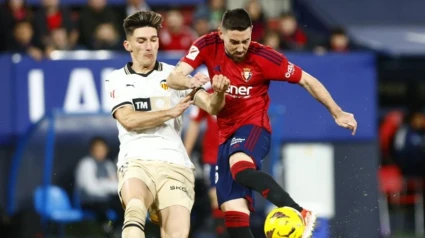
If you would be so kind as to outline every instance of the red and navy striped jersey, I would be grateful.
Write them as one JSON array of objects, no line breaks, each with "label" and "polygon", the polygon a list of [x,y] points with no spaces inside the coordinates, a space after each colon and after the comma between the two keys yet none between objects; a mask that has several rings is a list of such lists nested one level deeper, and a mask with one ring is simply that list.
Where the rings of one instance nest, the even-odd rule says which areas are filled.
[{"label": "red and navy striped jersey", "polygon": [[243,62],[235,62],[226,55],[223,42],[220,38],[217,31],[203,36],[193,43],[187,55],[180,60],[196,68],[202,64],[208,68],[208,72],[211,79],[216,75],[221,74],[229,78],[231,84],[226,93],[226,103],[224,107],[217,116],[217,121],[219,129],[219,143],[222,144],[241,126],[249,124],[260,126],[271,132],[271,127],[268,113],[268,109],[270,101],[268,94],[268,90],[271,80],[286,81],[292,83],[297,83],[301,80],[302,71],[299,67],[289,62],[285,56],[269,47],[263,45],[256,42],[251,42],[246,58]]}]

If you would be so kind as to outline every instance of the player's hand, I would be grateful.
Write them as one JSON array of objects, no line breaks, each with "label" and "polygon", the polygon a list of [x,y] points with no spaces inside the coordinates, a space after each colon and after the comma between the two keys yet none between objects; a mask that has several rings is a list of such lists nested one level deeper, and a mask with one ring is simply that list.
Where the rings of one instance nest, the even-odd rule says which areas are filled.
[{"label": "player's hand", "polygon": [[230,83],[230,80],[226,77],[220,74],[221,75],[215,75],[212,80],[212,87],[214,91],[214,92],[225,93],[229,87]]},{"label": "player's hand", "polygon": [[352,131],[352,135],[355,135],[357,128],[357,122],[355,119],[353,114],[342,111],[338,114],[334,116],[334,117],[336,124],[344,128],[348,129]]},{"label": "player's hand", "polygon": [[190,96],[187,96],[181,100],[176,106],[170,109],[170,115],[174,118],[178,117],[183,114],[184,111],[192,104],[193,104],[193,101],[192,101]]},{"label": "player's hand", "polygon": [[196,88],[202,86],[211,80],[210,79],[207,75],[199,72],[194,75],[194,76],[190,78],[190,88]]}]

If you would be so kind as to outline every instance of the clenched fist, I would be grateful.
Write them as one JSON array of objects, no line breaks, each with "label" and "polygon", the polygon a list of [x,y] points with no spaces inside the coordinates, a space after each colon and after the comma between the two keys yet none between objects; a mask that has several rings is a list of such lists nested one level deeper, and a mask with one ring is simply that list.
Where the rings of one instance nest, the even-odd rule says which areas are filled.
[{"label": "clenched fist", "polygon": [[355,119],[353,114],[342,111],[338,114],[334,116],[334,117],[336,124],[344,128],[348,129],[352,131],[352,135],[355,135],[357,128],[357,122]]},{"label": "clenched fist", "polygon": [[230,84],[230,80],[226,77],[220,74],[221,75],[215,75],[212,80],[212,87],[215,93],[216,92],[225,93],[229,87]]}]

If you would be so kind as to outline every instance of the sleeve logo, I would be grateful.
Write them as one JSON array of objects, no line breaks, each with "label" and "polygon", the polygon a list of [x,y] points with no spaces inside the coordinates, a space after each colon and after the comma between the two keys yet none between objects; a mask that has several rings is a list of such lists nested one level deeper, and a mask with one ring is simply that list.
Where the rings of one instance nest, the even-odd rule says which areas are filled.
[{"label": "sleeve logo", "polygon": [[191,46],[191,48],[189,50],[188,55],[187,53],[186,58],[193,60],[195,60],[195,59],[198,55],[200,53],[199,49],[195,46]]},{"label": "sleeve logo", "polygon": [[288,65],[287,71],[285,75],[285,77],[289,79],[294,73],[295,69],[294,64],[289,62]]},{"label": "sleeve logo", "polygon": [[150,99],[148,98],[137,98],[133,99],[133,104],[135,108],[136,111],[150,111],[152,110],[151,105]]}]

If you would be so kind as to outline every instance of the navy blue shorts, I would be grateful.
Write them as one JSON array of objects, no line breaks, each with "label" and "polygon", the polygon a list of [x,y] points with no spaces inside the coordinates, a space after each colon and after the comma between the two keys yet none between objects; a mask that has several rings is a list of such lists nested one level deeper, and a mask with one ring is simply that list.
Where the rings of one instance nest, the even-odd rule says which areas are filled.
[{"label": "navy blue shorts", "polygon": [[237,152],[243,152],[252,158],[255,163],[257,170],[261,170],[263,160],[268,154],[270,147],[270,133],[266,130],[264,128],[252,125],[246,125],[241,127],[219,147],[218,159],[216,169],[215,179],[216,183],[217,195],[219,206],[227,201],[240,198],[245,198],[249,203],[249,209],[254,212],[254,197],[253,190],[247,188],[234,181],[230,170],[229,159],[231,155]]}]

